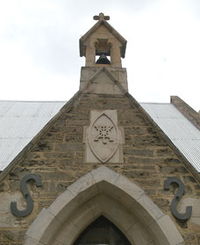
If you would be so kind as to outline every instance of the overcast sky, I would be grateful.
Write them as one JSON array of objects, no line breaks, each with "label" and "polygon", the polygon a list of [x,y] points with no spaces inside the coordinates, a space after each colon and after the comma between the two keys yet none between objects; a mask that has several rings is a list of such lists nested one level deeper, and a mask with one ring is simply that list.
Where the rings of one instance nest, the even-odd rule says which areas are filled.
[{"label": "overcast sky", "polygon": [[200,110],[200,0],[72,0],[0,0],[0,7],[0,100],[69,100],[79,87],[80,73],[80,67],[84,65],[84,58],[79,58],[79,38],[94,25],[93,15],[103,12],[111,18],[109,23],[128,41],[125,60],[123,58],[123,67],[127,67],[129,91],[139,102],[169,102],[171,95],[178,95],[195,109]]}]

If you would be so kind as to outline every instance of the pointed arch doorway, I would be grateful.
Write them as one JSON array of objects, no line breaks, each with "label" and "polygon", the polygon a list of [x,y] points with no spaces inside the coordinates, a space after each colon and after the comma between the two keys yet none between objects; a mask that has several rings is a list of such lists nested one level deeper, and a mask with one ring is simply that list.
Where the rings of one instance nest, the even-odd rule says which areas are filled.
[{"label": "pointed arch doorway", "polygon": [[170,218],[166,215],[145,195],[144,191],[124,176],[120,175],[106,167],[102,166],[90,172],[76,181],[63,193],[56,199],[48,209],[43,209],[27,231],[24,245],[76,245],[76,243],[87,228],[102,216],[114,225],[124,236],[131,245],[181,245],[185,244],[176,227]]}]

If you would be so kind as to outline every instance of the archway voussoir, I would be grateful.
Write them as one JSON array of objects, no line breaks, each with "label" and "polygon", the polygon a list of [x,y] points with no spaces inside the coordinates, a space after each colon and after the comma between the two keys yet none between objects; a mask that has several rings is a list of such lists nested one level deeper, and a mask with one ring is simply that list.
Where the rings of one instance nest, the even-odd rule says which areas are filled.
[{"label": "archway voussoir", "polygon": [[109,183],[114,183],[117,179],[119,176],[119,174],[108,168],[104,166],[102,166],[98,168],[91,171],[91,175],[92,175],[95,182],[96,183],[98,183],[102,181],[105,181]]},{"label": "archway voussoir", "polygon": [[[168,215],[165,215],[156,221],[152,222],[149,228],[157,237],[158,241],[163,245],[184,245],[184,243],[183,239],[177,229],[174,223],[173,223]],[[159,226],[159,230],[158,228]]]},{"label": "archway voussoir", "polygon": [[[68,216],[67,221],[69,222],[63,222],[62,225],[58,231],[57,234],[56,240],[60,242],[64,243],[64,245],[69,244],[73,244],[73,243],[76,238],[82,231],[86,227],[98,217],[102,213],[98,212],[94,213],[93,199],[78,207],[75,212],[72,212],[72,214]],[[54,245],[54,240],[52,244]]]},{"label": "archway voussoir", "polygon": [[126,179],[128,178],[122,175],[118,175],[120,176],[115,180],[113,184],[117,186],[117,187],[123,191],[126,190],[126,193],[130,195],[134,200],[138,200],[143,194],[144,196],[144,191],[139,187],[133,183],[128,179]]},{"label": "archway voussoir", "polygon": [[83,191],[88,189],[95,184],[95,181],[90,171],[89,173],[88,173],[80,178],[68,187],[67,189],[71,192],[76,196],[80,193],[83,192]]},{"label": "archway voussoir", "polygon": [[140,223],[141,222],[138,222],[134,224],[130,227],[126,233],[128,236],[132,236],[133,233],[134,235],[135,241],[134,241],[136,245],[138,244],[143,245],[148,245],[155,244],[153,240],[149,237],[151,237],[147,229],[145,230]]},{"label": "archway voussoir", "polygon": [[63,245],[67,245],[72,243],[72,239],[73,241],[75,236],[76,237],[75,233],[76,233],[77,229],[78,230],[80,229],[75,225],[73,221],[72,222],[71,220],[70,225],[71,226],[67,227],[68,232],[67,230],[67,236],[65,231],[65,226],[63,223],[63,227],[60,227],[59,234],[53,241],[53,243],[50,243],[54,245],[58,243],[60,245],[60,244]]},{"label": "archway voussoir", "polygon": [[65,209],[66,203],[70,203],[68,202],[72,201],[75,196],[71,191],[67,190],[65,190],[50,206],[48,209],[50,212],[51,213],[57,217],[57,215],[61,212],[62,212],[63,209]]},{"label": "archway voussoir", "polygon": [[66,242],[64,242],[66,243],[55,240],[54,243],[54,245],[67,245]]},{"label": "archway voussoir", "polygon": [[140,215],[146,224],[147,225],[152,224],[150,223],[159,219],[163,216],[165,215],[153,202],[146,194],[142,194],[138,200],[137,200],[139,208]]},{"label": "archway voussoir", "polygon": [[31,237],[26,235],[25,238],[25,245],[46,245],[43,243],[39,242],[39,241],[34,239]]},{"label": "archway voussoir", "polygon": [[[31,238],[34,242],[34,240],[39,242],[43,245],[44,244],[46,245],[45,237],[49,236],[47,235],[50,234],[51,234],[51,229],[53,229],[52,224],[53,223],[59,225],[59,224],[52,213],[47,210],[49,209],[42,209],[39,216],[37,217],[31,225],[26,234],[26,236]],[[29,243],[25,243],[25,245],[29,245]],[[45,236],[44,235],[45,233]]]},{"label": "archway voussoir", "polygon": [[[134,223],[138,222],[134,216],[130,214],[129,210],[128,209],[124,210],[121,203],[116,201],[108,196],[104,195],[100,195],[95,198],[94,202],[97,210],[100,210],[99,213],[107,218],[115,224],[124,232],[126,232]],[[121,223],[123,220],[123,226]]]},{"label": "archway voussoir", "polygon": [[184,240],[183,242],[176,244],[177,245],[185,245],[185,244]]}]

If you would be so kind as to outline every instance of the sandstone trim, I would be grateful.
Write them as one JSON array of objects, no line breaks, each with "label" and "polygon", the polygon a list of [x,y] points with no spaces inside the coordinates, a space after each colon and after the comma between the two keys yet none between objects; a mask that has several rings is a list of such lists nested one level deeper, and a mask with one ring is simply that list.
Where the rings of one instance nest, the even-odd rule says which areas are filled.
[{"label": "sandstone trim", "polygon": [[81,232],[93,221],[101,215],[106,217],[119,227],[133,245],[140,243],[142,245],[156,245],[160,244],[165,245],[176,245],[185,244],[173,221],[159,209],[146,195],[143,190],[125,177],[113,171],[106,167],[102,166],[81,177],[56,199],[48,209],[43,209],[27,231],[24,245],[53,245],[57,244],[64,245],[72,245]]}]

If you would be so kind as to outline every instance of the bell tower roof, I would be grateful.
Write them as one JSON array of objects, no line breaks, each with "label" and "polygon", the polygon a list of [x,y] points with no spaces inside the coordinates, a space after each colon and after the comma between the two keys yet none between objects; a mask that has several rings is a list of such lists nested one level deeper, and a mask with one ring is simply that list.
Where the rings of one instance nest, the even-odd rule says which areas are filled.
[{"label": "bell tower roof", "polygon": [[[101,40],[100,42],[100,46],[103,46],[101,45],[104,41],[104,45],[106,41],[107,40],[109,44],[107,45],[116,45],[116,43],[118,43],[119,49],[119,54],[121,58],[124,58],[125,56],[126,45],[127,41],[106,21],[110,19],[110,16],[106,16],[102,13],[100,13],[97,17],[97,15],[92,18],[98,22],[86,33],[80,38],[80,56],[87,56],[87,46],[91,46],[91,42],[89,40],[96,38],[96,41]],[[99,53],[98,49],[97,51],[97,55]]]}]

